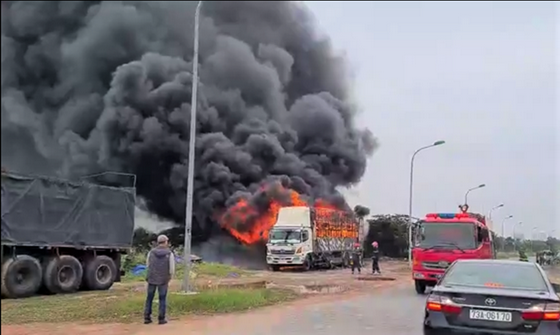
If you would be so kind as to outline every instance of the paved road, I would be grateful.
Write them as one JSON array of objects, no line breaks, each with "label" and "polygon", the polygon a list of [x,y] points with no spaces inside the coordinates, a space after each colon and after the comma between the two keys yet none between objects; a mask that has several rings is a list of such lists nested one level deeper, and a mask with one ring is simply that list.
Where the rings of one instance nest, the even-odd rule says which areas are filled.
[{"label": "paved road", "polygon": [[[380,334],[403,335],[421,334],[421,328],[425,298],[416,294],[412,285],[406,287],[350,298],[339,301],[331,301],[314,304],[295,305],[277,310],[260,311],[239,315],[234,318],[213,318],[206,327],[192,327],[190,331],[194,334],[209,335],[221,335],[225,333],[232,335],[292,335],[296,334],[315,335],[363,335]],[[187,324],[182,333],[191,334]]]},{"label": "paved road", "polygon": [[287,335],[292,334],[321,335],[338,335],[343,334],[362,335],[381,334],[402,335],[421,334],[421,328],[425,298],[416,294],[412,286],[411,287],[384,293],[379,293],[350,299],[346,301],[325,303],[293,311],[285,323],[278,323],[273,330],[267,333],[255,332],[254,335]]}]

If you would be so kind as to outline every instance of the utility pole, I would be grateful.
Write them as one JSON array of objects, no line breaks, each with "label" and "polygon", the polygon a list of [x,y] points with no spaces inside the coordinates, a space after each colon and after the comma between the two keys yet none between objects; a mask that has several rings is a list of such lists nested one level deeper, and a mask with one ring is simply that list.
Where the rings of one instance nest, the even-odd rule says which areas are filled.
[{"label": "utility pole", "polygon": [[199,19],[202,1],[199,1],[195,10],[194,23],[194,46],[193,57],[191,111],[189,141],[188,164],[187,189],[186,194],[185,224],[184,243],[184,276],[182,286],[183,291],[187,292],[191,292],[190,285],[191,255],[192,223],[193,194],[194,180],[195,143],[196,137],[196,119],[197,103],[198,77],[199,27]]}]

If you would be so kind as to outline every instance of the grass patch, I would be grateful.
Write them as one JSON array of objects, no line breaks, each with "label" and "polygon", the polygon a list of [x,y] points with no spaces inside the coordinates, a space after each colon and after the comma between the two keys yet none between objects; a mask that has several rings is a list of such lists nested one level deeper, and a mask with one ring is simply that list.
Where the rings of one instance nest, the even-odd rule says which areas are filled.
[{"label": "grass patch", "polygon": [[[134,292],[118,293],[110,292],[92,292],[77,294],[36,297],[14,300],[3,300],[1,306],[1,325],[10,324],[75,322],[95,323],[100,322],[115,322],[124,323],[142,321],[145,298],[145,292]],[[207,314],[224,313],[248,310],[295,299],[297,295],[291,291],[264,289],[220,289],[203,291],[196,295],[182,295],[176,292],[170,292],[168,299],[168,317],[173,318],[191,314]],[[154,301],[154,309],[157,318],[157,302]]]},{"label": "grass patch", "polygon": [[[204,277],[229,278],[236,278],[249,275],[249,273],[245,270],[234,266],[217,263],[201,263],[192,265],[191,272],[191,278]],[[122,279],[123,282],[136,282],[145,280],[145,274],[135,275],[128,271]],[[184,266],[178,263],[174,279],[182,279],[184,272]]]},{"label": "grass patch", "polygon": [[[243,276],[249,274],[245,270],[229,265],[217,263],[201,263],[193,266],[193,271],[199,276],[209,276],[222,278]],[[183,272],[184,267],[181,267],[178,272]],[[182,279],[182,273],[181,274]]]}]

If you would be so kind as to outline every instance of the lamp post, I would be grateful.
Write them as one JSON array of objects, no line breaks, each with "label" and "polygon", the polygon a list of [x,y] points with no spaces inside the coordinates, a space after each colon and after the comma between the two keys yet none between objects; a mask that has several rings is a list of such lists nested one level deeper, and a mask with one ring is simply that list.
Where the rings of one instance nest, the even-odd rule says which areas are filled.
[{"label": "lamp post", "polygon": [[513,218],[513,215],[510,215],[508,216],[503,219],[501,228],[502,232],[502,236],[503,238],[507,237],[505,235],[505,222],[510,219]]},{"label": "lamp post", "polygon": [[504,204],[500,204],[496,206],[491,209],[488,214],[488,218],[490,219],[493,211],[500,208],[504,207]]},{"label": "lamp post", "polygon": [[537,237],[535,233],[535,232],[537,229],[537,228],[535,225],[532,229],[530,244],[531,248],[531,251],[534,252],[534,239],[535,241]]},{"label": "lamp post", "polygon": [[514,225],[513,228],[513,235],[514,247],[514,251],[517,250],[517,246],[516,231],[516,227],[518,226],[522,226],[523,223],[521,221],[516,224],[518,225]]},{"label": "lamp post", "polygon": [[445,141],[439,140],[430,145],[422,147],[418,149],[413,153],[410,164],[410,173],[409,196],[409,204],[408,227],[408,242],[409,246],[408,251],[408,256],[409,266],[412,267],[412,247],[413,243],[412,234],[412,211],[413,189],[413,179],[414,161],[417,154],[423,150],[438,146],[445,144]]},{"label": "lamp post", "polygon": [[484,184],[481,184],[468,190],[467,191],[465,194],[464,200],[465,208],[469,209],[468,208],[468,196],[470,192],[478,189],[483,188],[487,185]]},{"label": "lamp post", "polygon": [[[510,216],[505,217],[502,222],[501,227],[501,234],[504,241],[502,245],[502,251],[505,251],[505,243],[506,239],[505,232],[505,222],[510,219],[513,218],[513,215],[508,215]],[[514,241],[515,243],[515,238]]]},{"label": "lamp post", "polygon": [[[493,211],[502,207],[504,207],[504,203],[500,204],[492,208],[488,213],[487,218],[488,218],[487,222],[491,223],[493,225],[492,217],[491,219],[492,213]],[[491,229],[494,227],[490,227]]]},{"label": "lamp post", "polygon": [[190,128],[189,141],[188,164],[187,189],[186,194],[185,221],[184,246],[184,274],[182,286],[183,291],[190,292],[190,284],[191,252],[191,241],[193,197],[194,175],[195,146],[196,132],[197,91],[198,89],[198,68],[199,64],[198,60],[199,52],[199,21],[201,8],[203,1],[198,1],[194,18],[194,36],[193,57],[192,84],[191,109]]}]

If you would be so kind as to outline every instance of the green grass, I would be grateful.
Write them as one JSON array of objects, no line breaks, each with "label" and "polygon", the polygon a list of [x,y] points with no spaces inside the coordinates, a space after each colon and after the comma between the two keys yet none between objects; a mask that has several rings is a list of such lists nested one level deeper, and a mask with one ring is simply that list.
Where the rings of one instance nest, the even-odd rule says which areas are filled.
[{"label": "green grass", "polygon": [[[14,300],[3,300],[1,306],[1,325],[10,324],[77,322],[95,323],[100,322],[115,322],[124,323],[142,320],[145,297],[145,292],[132,292],[91,292],[79,294],[36,297]],[[168,314],[171,319],[190,314],[205,314],[224,313],[248,310],[295,299],[297,295],[291,291],[263,289],[220,289],[203,291],[196,295],[183,295],[174,291],[168,297]],[[157,311],[157,302],[154,302],[154,310]]]},{"label": "green grass", "polygon": [[[217,263],[202,263],[198,264],[194,264],[191,269],[191,278],[206,277],[226,278],[230,277],[234,278],[250,275],[247,271],[233,266]],[[122,282],[134,282],[143,281],[145,278],[145,274],[138,275],[136,276],[129,272],[122,278]],[[175,279],[183,279],[184,269],[182,264],[178,264],[175,275]]]}]

